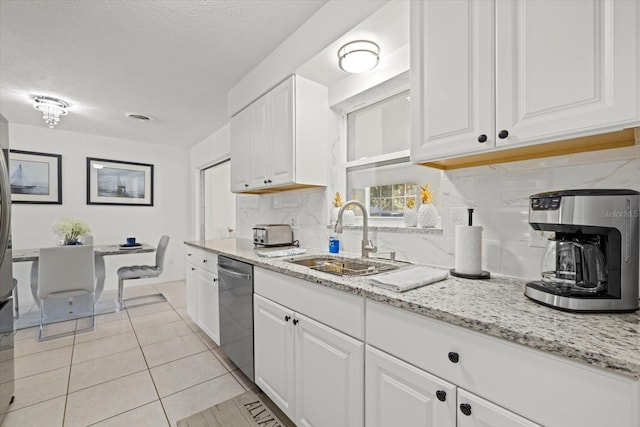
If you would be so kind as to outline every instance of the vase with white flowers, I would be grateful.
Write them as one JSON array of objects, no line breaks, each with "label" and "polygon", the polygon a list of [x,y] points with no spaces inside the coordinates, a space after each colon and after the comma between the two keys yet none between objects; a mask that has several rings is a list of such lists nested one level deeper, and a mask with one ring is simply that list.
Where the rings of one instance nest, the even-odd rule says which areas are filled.
[{"label": "vase with white flowers", "polygon": [[60,236],[58,243],[60,245],[83,245],[83,236],[90,234],[90,226],[84,221],[78,219],[68,218],[64,218],[53,223],[53,231]]},{"label": "vase with white flowers", "polygon": [[418,223],[418,216],[417,212],[415,208],[415,198],[409,198],[406,203],[406,206],[403,213],[403,217],[404,223],[406,227],[416,227]]},{"label": "vase with white flowers", "polygon": [[427,182],[425,186],[420,186],[420,192],[421,204],[418,211],[418,224],[420,227],[427,228],[433,227],[437,224],[438,218],[438,213],[436,208],[432,203],[433,199],[433,195],[429,188],[429,183]]}]

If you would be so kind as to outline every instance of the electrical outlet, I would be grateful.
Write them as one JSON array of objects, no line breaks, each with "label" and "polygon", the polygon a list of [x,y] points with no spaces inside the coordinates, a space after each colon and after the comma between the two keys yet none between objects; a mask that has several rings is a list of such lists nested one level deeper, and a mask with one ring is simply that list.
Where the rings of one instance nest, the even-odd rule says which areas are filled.
[{"label": "electrical outlet", "polygon": [[529,235],[529,247],[546,247],[548,240],[552,233],[553,232],[538,230],[531,229]]},{"label": "electrical outlet", "polygon": [[299,221],[297,216],[292,216],[290,219],[290,225],[292,229],[293,230],[297,230],[299,226]]}]

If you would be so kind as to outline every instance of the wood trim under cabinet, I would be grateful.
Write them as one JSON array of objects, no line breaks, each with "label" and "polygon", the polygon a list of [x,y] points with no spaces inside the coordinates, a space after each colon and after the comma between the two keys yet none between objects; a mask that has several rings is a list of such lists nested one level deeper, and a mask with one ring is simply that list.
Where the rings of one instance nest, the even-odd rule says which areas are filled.
[{"label": "wood trim under cabinet", "polygon": [[280,192],[294,190],[312,188],[316,188],[327,187],[323,185],[294,184],[289,184],[291,185],[287,185],[275,187],[269,187],[240,192],[239,194],[267,194]]},{"label": "wood trim under cabinet", "polygon": [[548,143],[518,147],[455,158],[419,163],[420,165],[444,170],[456,169],[502,163],[534,159],[601,150],[632,146],[640,142],[640,128],[631,128],[620,131]]}]

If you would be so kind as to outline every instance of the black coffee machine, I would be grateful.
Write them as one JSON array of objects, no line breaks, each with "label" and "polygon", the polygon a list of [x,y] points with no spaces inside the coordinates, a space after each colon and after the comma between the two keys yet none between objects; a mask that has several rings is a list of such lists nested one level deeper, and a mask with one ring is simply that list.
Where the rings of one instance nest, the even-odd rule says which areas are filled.
[{"label": "black coffee machine", "polygon": [[554,232],[547,245],[541,264],[541,280],[527,283],[524,295],[542,304],[563,310],[581,312],[630,312],[639,309],[640,261],[639,235],[640,231],[640,193],[633,190],[612,190],[593,189],[589,190],[568,190],[530,195],[529,222],[533,229]]}]

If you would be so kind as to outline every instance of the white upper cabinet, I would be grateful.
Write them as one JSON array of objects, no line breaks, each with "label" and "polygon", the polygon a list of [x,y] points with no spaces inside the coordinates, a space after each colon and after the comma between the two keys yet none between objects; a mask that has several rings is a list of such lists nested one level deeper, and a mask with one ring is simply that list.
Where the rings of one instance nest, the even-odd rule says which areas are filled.
[{"label": "white upper cabinet", "polygon": [[411,158],[415,161],[487,150],[495,145],[494,118],[494,3],[489,1],[427,1],[411,3],[411,83],[412,133]]},{"label": "white upper cabinet", "polygon": [[640,4],[634,1],[574,0],[534,1],[515,0],[485,1],[462,0],[447,1],[434,0],[426,2],[411,2],[412,134],[411,161],[418,162],[450,158],[521,145],[544,143],[616,131],[639,124],[638,57],[638,17]]},{"label": "white upper cabinet", "polygon": [[327,88],[298,76],[291,76],[233,117],[231,121],[231,172],[232,178],[231,191],[257,193],[316,186],[326,186],[327,174],[327,143],[328,95]]},{"label": "white upper cabinet", "polygon": [[249,113],[235,115],[231,120],[231,133],[232,149],[231,147],[232,157],[244,156],[246,161],[236,161],[231,163],[231,190],[234,192],[239,192],[250,187],[251,161],[247,159],[251,151],[251,114]]},{"label": "white upper cabinet", "polygon": [[271,101],[270,106],[272,129],[272,144],[270,148],[271,156],[271,160],[267,166],[267,175],[271,182],[269,182],[272,186],[286,184],[293,182],[294,167],[294,155],[296,152],[296,148],[294,144],[295,139],[294,108],[295,104],[293,79],[291,79],[272,90],[270,94]]},{"label": "white upper cabinet", "polygon": [[638,1],[571,0],[533,1],[496,1],[497,26],[496,107],[496,132],[507,131],[509,136],[497,140],[497,146],[564,139],[618,130],[637,117],[637,16]]}]

